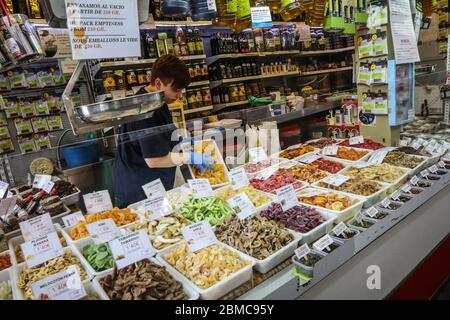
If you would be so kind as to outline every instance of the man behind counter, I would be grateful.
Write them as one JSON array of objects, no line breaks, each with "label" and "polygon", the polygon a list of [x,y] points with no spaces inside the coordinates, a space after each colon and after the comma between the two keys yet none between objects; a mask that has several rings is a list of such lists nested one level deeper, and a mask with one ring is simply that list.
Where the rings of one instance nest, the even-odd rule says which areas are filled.
[{"label": "man behind counter", "polygon": [[190,84],[190,75],[184,62],[171,55],[165,55],[156,60],[152,68],[150,85],[139,90],[136,94],[143,94],[155,91],[163,91],[166,102],[149,118],[122,125],[119,130],[117,152],[113,169],[113,183],[117,206],[124,207],[147,198],[141,186],[160,178],[166,190],[172,189],[174,184],[176,167],[186,164],[192,164],[198,166],[203,172],[205,167],[212,169],[210,164],[216,162],[207,156],[192,152],[186,153],[172,152],[174,147],[178,144],[179,140],[172,141],[172,133],[177,129],[172,120],[167,103],[171,103],[182,97],[182,91]]}]

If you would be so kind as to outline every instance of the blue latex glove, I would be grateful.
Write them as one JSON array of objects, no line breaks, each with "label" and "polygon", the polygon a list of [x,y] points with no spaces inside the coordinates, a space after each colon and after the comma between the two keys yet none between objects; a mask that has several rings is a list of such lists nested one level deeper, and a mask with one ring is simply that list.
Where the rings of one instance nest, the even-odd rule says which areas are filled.
[{"label": "blue latex glove", "polygon": [[210,170],[214,170],[214,168],[209,164],[214,163],[216,163],[216,161],[210,158],[211,154],[211,153],[200,154],[196,152],[192,151],[190,151],[189,156],[189,160],[188,164],[194,165],[195,166],[200,169],[201,173],[206,173],[205,167]]}]

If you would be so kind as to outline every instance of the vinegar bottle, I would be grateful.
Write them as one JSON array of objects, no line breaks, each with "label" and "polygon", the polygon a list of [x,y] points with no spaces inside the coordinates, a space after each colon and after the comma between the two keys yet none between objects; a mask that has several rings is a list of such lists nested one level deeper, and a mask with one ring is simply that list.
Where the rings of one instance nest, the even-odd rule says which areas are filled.
[{"label": "vinegar bottle", "polygon": [[279,13],[284,21],[289,21],[299,16],[302,12],[301,6],[299,0],[281,0],[281,9]]}]

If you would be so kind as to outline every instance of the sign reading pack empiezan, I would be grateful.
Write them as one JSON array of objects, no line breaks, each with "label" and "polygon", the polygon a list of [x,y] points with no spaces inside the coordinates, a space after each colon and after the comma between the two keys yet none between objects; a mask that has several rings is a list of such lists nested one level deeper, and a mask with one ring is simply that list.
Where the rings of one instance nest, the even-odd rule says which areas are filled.
[{"label": "sign reading pack empiezan", "polygon": [[114,58],[137,57],[141,55],[138,17],[137,0],[104,0],[100,1],[96,0],[66,0],[67,21],[69,32],[72,51],[72,58],[75,60],[86,60],[91,59]]}]

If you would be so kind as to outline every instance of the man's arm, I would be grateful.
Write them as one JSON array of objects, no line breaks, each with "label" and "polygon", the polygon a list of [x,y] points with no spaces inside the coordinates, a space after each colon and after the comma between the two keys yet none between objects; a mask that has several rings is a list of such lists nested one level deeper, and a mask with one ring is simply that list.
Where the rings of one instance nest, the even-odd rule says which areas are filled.
[{"label": "man's arm", "polygon": [[146,165],[150,168],[166,168],[177,167],[188,163],[189,159],[189,154],[187,153],[179,153],[169,152],[166,156],[162,157],[152,158],[145,158]]}]

